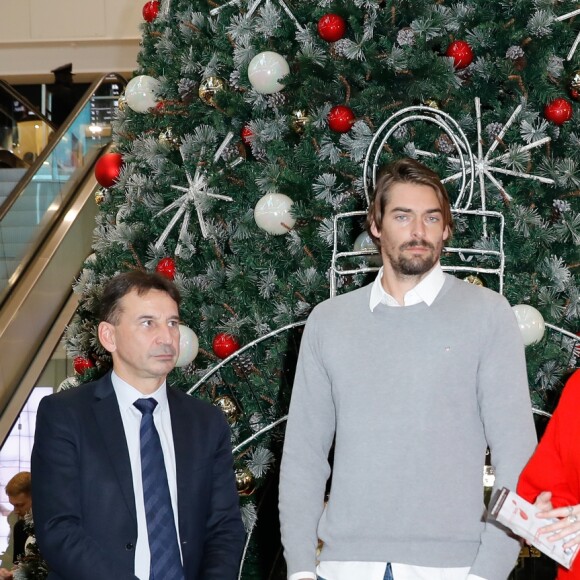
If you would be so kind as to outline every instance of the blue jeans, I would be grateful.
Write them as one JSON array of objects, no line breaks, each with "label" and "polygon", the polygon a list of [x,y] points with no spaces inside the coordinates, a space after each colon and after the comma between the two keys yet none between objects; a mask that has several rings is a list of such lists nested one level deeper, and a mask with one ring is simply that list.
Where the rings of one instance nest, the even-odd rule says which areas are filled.
[{"label": "blue jeans", "polygon": [[[386,569],[385,575],[383,580],[394,580],[391,565],[392,564],[388,563]],[[325,580],[325,579],[319,576],[318,575],[318,580]]]}]

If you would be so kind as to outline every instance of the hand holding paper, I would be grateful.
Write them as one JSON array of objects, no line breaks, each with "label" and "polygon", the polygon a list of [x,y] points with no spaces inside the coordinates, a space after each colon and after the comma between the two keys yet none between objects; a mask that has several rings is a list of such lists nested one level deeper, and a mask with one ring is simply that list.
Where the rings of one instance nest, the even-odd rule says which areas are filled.
[{"label": "hand holding paper", "polygon": [[544,491],[539,494],[534,503],[534,506],[540,511],[546,511],[554,509],[551,501],[552,493],[549,491]]},{"label": "hand holding paper", "polygon": [[[536,505],[531,504],[513,492],[503,487],[498,498],[491,509],[491,516],[538,549],[565,567],[569,569],[577,553],[580,536],[574,537],[575,532],[580,531],[580,522],[576,518],[574,510],[580,512],[580,505],[568,508],[545,509],[551,506],[551,497],[544,492],[540,495]],[[556,519],[570,516],[570,520]]]},{"label": "hand holding paper", "polygon": [[546,534],[549,541],[557,541],[567,538],[562,548],[567,549],[580,545],[580,519],[578,515],[580,512],[580,505],[545,510],[543,507],[541,511],[537,513],[537,517],[548,519],[558,518],[557,522],[543,527],[538,530],[538,534]]}]

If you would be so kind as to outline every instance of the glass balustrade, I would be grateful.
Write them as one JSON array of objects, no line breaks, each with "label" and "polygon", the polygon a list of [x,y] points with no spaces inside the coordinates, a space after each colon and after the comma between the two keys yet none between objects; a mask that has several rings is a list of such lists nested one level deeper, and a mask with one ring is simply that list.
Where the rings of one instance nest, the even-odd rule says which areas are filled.
[{"label": "glass balustrade", "polygon": [[25,259],[29,258],[34,246],[46,231],[82,179],[102,148],[111,141],[111,122],[118,104],[118,99],[125,87],[125,80],[117,75],[107,75],[92,85],[83,99],[60,129],[54,133],[48,145],[36,159],[24,177],[7,197],[0,209],[0,296],[14,283],[14,279],[19,273]]},{"label": "glass balustrade", "polygon": [[9,169],[20,169],[29,167],[47,145],[54,128],[53,124],[24,97],[8,84],[0,80],[0,168]]}]

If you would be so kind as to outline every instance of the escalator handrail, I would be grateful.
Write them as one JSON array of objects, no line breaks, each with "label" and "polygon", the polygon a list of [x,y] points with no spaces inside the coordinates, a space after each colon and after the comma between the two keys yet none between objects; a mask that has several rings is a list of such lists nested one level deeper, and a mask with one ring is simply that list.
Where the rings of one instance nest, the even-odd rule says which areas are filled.
[{"label": "escalator handrail", "polygon": [[26,173],[14,189],[0,206],[0,222],[3,220],[21,194],[28,186],[46,160],[53,152],[60,142],[62,138],[72,126],[81,110],[83,110],[100,86],[110,80],[117,79],[118,83],[124,86],[128,83],[123,76],[117,73],[108,73],[93,82],[59,129],[52,135],[48,144],[28,169]]},{"label": "escalator handrail", "polygon": [[[73,313],[78,297],[73,291],[72,283],[82,269],[84,261],[91,251],[91,236],[86,234],[94,223],[94,214],[100,211],[91,199],[97,186],[94,170],[98,150],[92,149],[87,162],[83,167],[82,176],[72,195],[68,196],[64,212],[41,242],[34,254],[35,259],[29,263],[0,309],[0,350],[10,363],[3,365],[0,375],[0,441],[4,440],[33,388],[37,383],[49,358]],[[46,344],[47,338],[52,346]]]},{"label": "escalator handrail", "polygon": [[52,131],[56,131],[56,127],[52,121],[48,119],[48,117],[39,111],[37,107],[30,102],[25,96],[21,94],[13,87],[7,82],[0,78],[0,89],[8,93],[12,97],[23,105],[30,111],[34,113],[38,118],[49,126]]}]

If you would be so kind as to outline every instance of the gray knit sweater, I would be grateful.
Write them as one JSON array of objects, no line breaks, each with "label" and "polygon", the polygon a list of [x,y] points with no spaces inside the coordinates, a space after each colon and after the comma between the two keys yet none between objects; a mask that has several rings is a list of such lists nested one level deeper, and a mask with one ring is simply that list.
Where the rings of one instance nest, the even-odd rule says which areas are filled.
[{"label": "gray knit sweater", "polygon": [[[307,322],[296,372],[281,469],[280,494],[281,531],[289,574],[315,570],[317,538],[325,542],[319,559],[333,561],[379,561],[438,567],[471,566],[471,572],[489,580],[505,580],[516,560],[519,544],[484,518],[482,475],[486,445],[490,446],[496,474],[496,486],[514,489],[520,472],[534,448],[535,440],[521,336],[508,302],[498,294],[448,276],[434,303],[397,308],[379,305],[372,313],[369,308],[370,285],[317,305]],[[336,440],[331,490],[326,509],[323,504],[326,481],[331,474],[327,458],[334,436]]]}]

